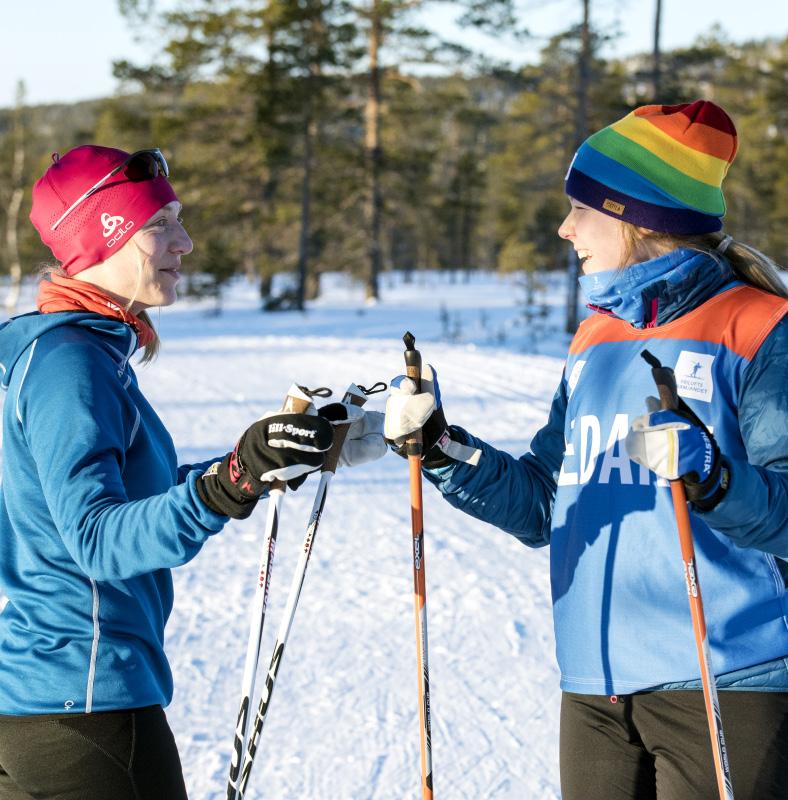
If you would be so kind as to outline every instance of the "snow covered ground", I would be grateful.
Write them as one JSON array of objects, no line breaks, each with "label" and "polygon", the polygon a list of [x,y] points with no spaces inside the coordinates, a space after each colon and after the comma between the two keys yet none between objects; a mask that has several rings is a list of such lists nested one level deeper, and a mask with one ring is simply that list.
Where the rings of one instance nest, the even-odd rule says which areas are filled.
[{"label": "snow covered ground", "polygon": [[[255,287],[241,280],[230,287],[220,316],[207,314],[210,304],[185,301],[162,311],[157,323],[164,342],[159,360],[137,371],[145,391],[172,433],[183,463],[226,452],[243,429],[265,410],[278,408],[290,383],[332,387],[336,398],[351,381],[369,386],[402,371],[402,333],[410,328],[424,357],[438,368],[447,419],[518,455],[546,419],[552,394],[559,381],[567,339],[560,331],[562,276],[555,276],[544,286],[545,317],[522,323],[522,289],[512,277],[474,275],[470,282],[450,282],[446,276],[426,275],[407,285],[399,276],[386,279],[381,303],[365,307],[360,287],[340,276],[327,279],[324,295],[305,312],[259,313]],[[419,737],[407,465],[390,453],[372,465],[340,471],[332,483],[297,614],[274,693],[247,797],[271,800],[397,800],[420,797]],[[425,537],[435,795],[440,800],[548,800],[559,797],[557,763],[559,692],[552,631],[547,551],[531,551],[509,536],[449,508],[430,485],[425,485]],[[177,738],[191,800],[223,799],[248,630],[248,614],[263,537],[264,509],[249,520],[230,523],[190,564],[175,571],[176,604],[167,632],[167,650],[174,669],[176,690],[168,715]],[[285,499],[262,647],[260,676],[265,671],[318,482],[314,477]],[[385,395],[376,395],[367,406],[382,411]]]}]

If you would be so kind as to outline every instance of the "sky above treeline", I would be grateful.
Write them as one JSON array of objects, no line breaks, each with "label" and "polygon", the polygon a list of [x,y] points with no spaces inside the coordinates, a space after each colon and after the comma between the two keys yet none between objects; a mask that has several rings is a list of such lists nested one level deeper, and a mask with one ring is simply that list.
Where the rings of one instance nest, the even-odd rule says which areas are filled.
[{"label": "sky above treeline", "polygon": [[[28,104],[67,102],[113,95],[118,85],[112,74],[112,60],[126,59],[143,65],[155,59],[162,40],[154,19],[144,31],[133,31],[119,13],[117,0],[32,0],[23,3],[2,0],[0,16],[0,107],[13,106],[19,80],[24,81]],[[788,3],[772,0],[663,0],[661,47],[665,50],[689,44],[717,23],[733,42],[788,35]],[[434,4],[424,15],[424,24],[498,57],[504,57],[515,65],[537,60],[539,49],[551,35],[581,20],[581,0],[518,0],[521,23],[534,37],[525,44],[455,31],[447,4]],[[607,55],[620,56],[651,50],[655,0],[591,0],[592,23],[605,28],[618,27],[622,34]],[[178,5],[178,0],[155,0],[155,8],[164,9]]]}]

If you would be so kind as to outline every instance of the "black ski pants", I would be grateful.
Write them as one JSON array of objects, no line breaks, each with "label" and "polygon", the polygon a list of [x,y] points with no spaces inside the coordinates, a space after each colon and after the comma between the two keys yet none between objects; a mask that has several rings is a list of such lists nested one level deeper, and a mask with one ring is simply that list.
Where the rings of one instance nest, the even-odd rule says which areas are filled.
[{"label": "black ski pants", "polygon": [[[676,691],[670,690],[609,697],[564,693],[562,700],[560,730],[560,768],[562,800],[715,800],[719,798],[702,691]],[[788,796],[788,692],[718,691],[735,800],[786,800]]]},{"label": "black ski pants", "polygon": [[60,714],[25,716],[0,716],[0,800],[187,800],[180,761],[173,736],[161,706],[152,706],[140,709],[84,714]]}]

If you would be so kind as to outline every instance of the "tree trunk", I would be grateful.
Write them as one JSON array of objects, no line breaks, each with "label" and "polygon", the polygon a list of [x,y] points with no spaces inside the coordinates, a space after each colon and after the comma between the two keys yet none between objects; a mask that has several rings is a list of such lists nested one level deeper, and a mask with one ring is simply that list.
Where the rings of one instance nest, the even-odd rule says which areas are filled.
[{"label": "tree trunk", "polygon": [[[12,316],[16,309],[20,294],[22,274],[17,241],[17,229],[19,212],[24,193],[23,188],[15,188],[12,192],[7,211],[6,245],[9,261],[9,285],[5,300],[5,308],[8,316]],[[14,162],[14,171],[16,171],[17,153],[15,153]],[[24,152],[20,150],[16,152]]]},{"label": "tree trunk", "polygon": [[[257,271],[260,278],[259,288],[261,301],[261,310],[266,310],[272,300],[274,265],[280,258],[279,248],[267,225],[270,221],[270,229],[274,228],[273,221],[276,217],[277,206],[279,200],[280,168],[269,159],[266,159],[266,174],[261,184],[260,203],[260,224],[256,240],[249,239],[255,247],[259,245],[263,254],[263,263],[258,265]],[[268,81],[271,86],[275,84],[274,43],[274,28],[268,27],[265,34],[265,44],[268,57],[265,66]]]},{"label": "tree trunk", "polygon": [[[591,47],[590,38],[590,0],[582,0],[583,6],[583,20],[581,28],[581,44],[579,57],[575,126],[575,148],[577,149],[588,136],[587,102],[590,73]],[[566,332],[574,334],[578,326],[578,292],[579,262],[575,253],[572,248],[569,257],[568,277],[569,281],[566,326]]]},{"label": "tree trunk", "polygon": [[380,78],[379,51],[382,41],[382,32],[380,0],[372,0],[369,38],[368,43],[369,67],[367,100],[365,108],[365,151],[368,174],[368,188],[366,200],[366,216],[368,228],[368,246],[369,268],[366,285],[366,295],[368,300],[377,300],[379,296],[379,278],[382,264],[381,231],[381,220],[383,203],[380,182],[382,151],[380,143]]},{"label": "tree trunk", "polygon": [[661,15],[662,5],[661,0],[656,0],[654,31],[653,60],[652,74],[653,94],[652,98],[654,103],[660,103],[661,87],[661,54],[660,43]]},{"label": "tree trunk", "polygon": [[259,287],[260,297],[263,302],[263,306],[271,298],[272,284],[272,274],[264,274],[260,276],[260,283]]},{"label": "tree trunk", "polygon": [[25,100],[25,92],[24,83],[20,81],[17,88],[14,133],[14,151],[11,175],[12,190],[6,212],[6,249],[9,265],[9,285],[5,300],[6,313],[10,316],[15,312],[20,295],[22,272],[19,254],[17,233],[19,213],[24,193],[23,174],[25,155],[25,137],[23,116]]},{"label": "tree trunk", "polygon": [[[315,124],[310,114],[306,114],[304,119],[302,167],[301,206],[301,219],[299,239],[298,268],[297,266],[298,278],[296,304],[297,310],[303,310],[307,292],[307,281],[309,273],[309,256],[311,233],[311,183],[313,167],[313,141]],[[314,299],[315,295],[307,299]]]},{"label": "tree trunk", "polygon": [[464,275],[465,281],[469,283],[472,265],[471,253],[475,224],[474,192],[475,186],[474,180],[475,174],[475,161],[469,155],[467,161],[463,158],[463,176],[460,209],[460,221],[459,232],[460,236],[459,247],[460,260],[459,265]]},{"label": "tree trunk", "polygon": [[304,288],[304,300],[313,300],[318,298],[320,293],[320,274],[312,270],[307,273]]}]

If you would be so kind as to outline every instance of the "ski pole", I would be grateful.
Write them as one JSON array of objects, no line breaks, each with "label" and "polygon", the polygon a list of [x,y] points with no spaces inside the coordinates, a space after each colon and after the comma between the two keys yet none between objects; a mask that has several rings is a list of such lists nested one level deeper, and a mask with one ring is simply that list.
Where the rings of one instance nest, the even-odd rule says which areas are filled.
[{"label": "ski pole", "polygon": [[[422,800],[432,800],[433,792],[430,710],[426,597],[426,584],[424,550],[421,461],[422,455],[422,435],[420,430],[415,432],[406,440],[405,448],[409,464],[412,532],[414,591],[420,730]],[[417,391],[421,391],[421,354],[415,348],[415,337],[409,331],[404,334],[406,375],[416,382]]]},{"label": "ski pole", "polygon": [[[269,667],[250,736],[240,776],[238,792],[240,799],[245,796],[261,733],[269,708],[274,686],[296,610],[325,502],[328,488],[337,468],[339,458],[350,423],[335,428],[332,448],[327,452],[300,556],[293,576],[287,601],[277,634]],[[380,389],[369,390],[351,383],[341,402],[361,407],[366,401],[367,395]]]},{"label": "ski pole", "polygon": [[[677,525],[699,665],[719,795],[720,800],[734,800],[731,775],[722,724],[715,678],[713,673],[700,585],[696,567],[695,552],[684,484],[680,478],[669,481]],[[669,367],[664,367],[656,357],[645,349],[641,355],[652,368],[652,374],[658,389],[662,409],[676,410],[680,405],[674,371]]]},{"label": "ski pole", "polygon": [[[258,570],[258,577],[250,614],[250,628],[242,684],[241,700],[234,737],[227,789],[227,800],[237,800],[239,780],[243,754],[246,748],[249,709],[254,690],[262,634],[282,501],[286,488],[285,481],[275,480],[270,484],[264,545]],[[282,408],[283,412],[304,413],[312,403],[311,396],[326,396],[320,388],[314,392],[294,384],[290,388]]]}]

